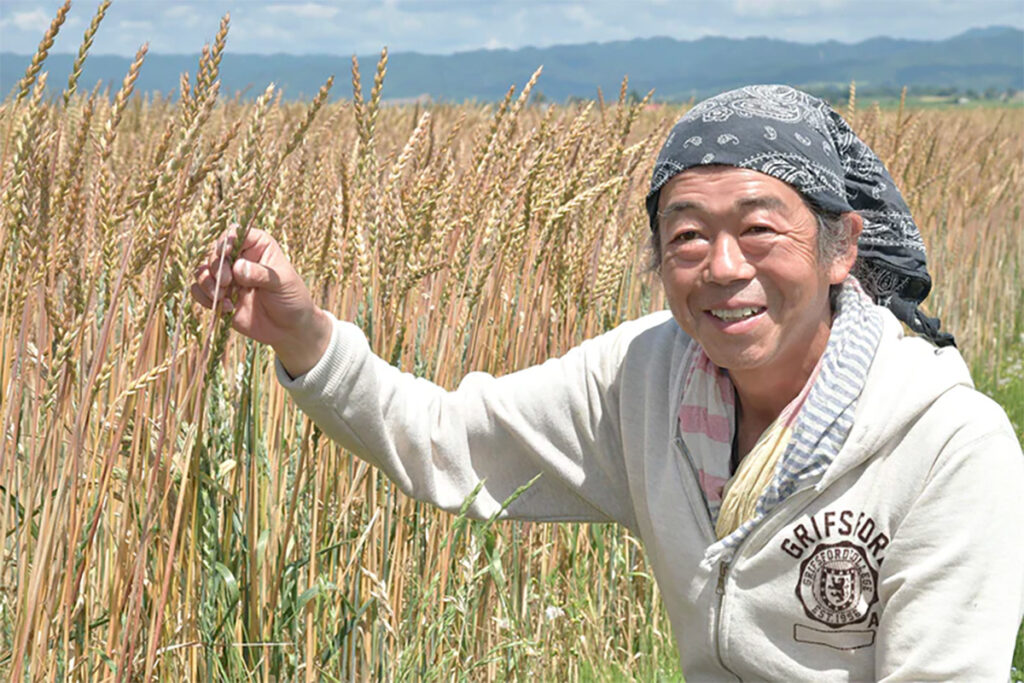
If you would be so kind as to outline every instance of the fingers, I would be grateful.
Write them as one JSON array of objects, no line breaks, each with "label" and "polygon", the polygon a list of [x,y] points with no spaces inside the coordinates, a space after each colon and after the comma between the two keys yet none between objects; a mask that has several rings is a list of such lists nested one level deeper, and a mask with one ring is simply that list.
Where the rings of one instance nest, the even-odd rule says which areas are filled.
[{"label": "fingers", "polygon": [[242,249],[232,258],[237,238],[238,225],[233,225],[215,241],[208,255],[208,261],[194,271],[194,281],[189,292],[197,303],[210,310],[216,301],[218,311],[234,311],[235,305],[231,300],[241,287],[245,290],[264,289],[279,290],[282,285],[281,278],[274,268],[260,263],[263,258],[268,258],[267,249],[275,247],[276,243],[265,231],[251,228],[245,236]]},{"label": "fingers", "polygon": [[194,273],[194,281],[213,299],[216,293],[217,299],[225,296],[233,287],[236,283],[232,271],[231,265],[218,259],[211,263],[200,266]]},{"label": "fingers", "polygon": [[[190,289],[190,294],[195,301],[205,308],[212,309],[213,305],[213,300],[199,285],[194,283]],[[234,306],[231,300],[227,298],[218,299],[217,306],[220,312],[228,313],[234,310]]]},{"label": "fingers", "polygon": [[220,238],[215,242],[213,255],[215,259],[221,259],[231,254],[236,238],[235,232],[231,231]]},{"label": "fingers", "polygon": [[[225,253],[229,255],[233,253],[238,234],[239,226],[236,223],[227,229],[215,243],[214,252],[214,257],[219,258]],[[245,234],[241,248],[236,252],[239,256],[244,255],[249,250],[264,246],[269,239],[269,235],[265,231],[251,227]]]},{"label": "fingers", "polygon": [[233,280],[238,286],[254,289],[262,289],[276,291],[281,289],[281,279],[276,271],[261,264],[240,258],[232,267]]},{"label": "fingers", "polygon": [[[238,259],[231,265],[222,260],[216,260],[211,264],[205,264],[196,269],[190,292],[193,298],[201,305],[208,309],[212,308],[214,301],[218,303],[218,310],[231,311],[234,307],[231,301],[233,294],[241,288],[279,290],[282,281],[275,271],[262,265],[243,259]],[[219,274],[219,280],[214,275],[214,269]]]},{"label": "fingers", "polygon": [[254,262],[272,265],[280,259],[280,249],[275,240],[265,231],[253,228],[246,233],[241,248],[236,250],[236,244],[238,237],[238,228],[237,224],[227,229],[212,245],[207,257],[210,266],[215,273],[217,268],[222,262],[231,267],[233,260],[244,259]]}]

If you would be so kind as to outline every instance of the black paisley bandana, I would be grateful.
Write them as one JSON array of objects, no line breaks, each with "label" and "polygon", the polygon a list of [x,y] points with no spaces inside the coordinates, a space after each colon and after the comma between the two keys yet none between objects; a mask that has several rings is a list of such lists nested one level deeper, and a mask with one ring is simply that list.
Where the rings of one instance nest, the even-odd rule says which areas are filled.
[{"label": "black paisley bandana", "polygon": [[659,193],[664,184],[678,173],[695,166],[719,164],[755,170],[784,181],[831,214],[857,211],[863,218],[863,231],[858,241],[858,260],[853,272],[874,302],[888,307],[901,321],[939,346],[954,345],[953,335],[941,331],[939,319],[926,317],[918,308],[931,289],[924,244],[906,203],[882,162],[827,102],[784,85],[754,85],[723,93],[698,103],[673,127],[657,158],[646,203],[653,231],[656,224]]}]

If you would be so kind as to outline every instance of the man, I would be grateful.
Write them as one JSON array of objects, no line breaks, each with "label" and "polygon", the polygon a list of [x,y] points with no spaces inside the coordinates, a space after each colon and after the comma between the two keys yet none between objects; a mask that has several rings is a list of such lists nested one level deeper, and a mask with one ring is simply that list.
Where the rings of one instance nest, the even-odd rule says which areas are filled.
[{"label": "man", "polygon": [[[621,522],[643,540],[670,615],[686,679],[1004,679],[1024,606],[1024,458],[1004,412],[973,389],[967,369],[947,336],[915,307],[930,289],[920,236],[889,174],[871,151],[823,101],[785,86],[750,86],[700,102],[674,128],[659,155],[647,200],[655,261],[671,310],[627,323],[553,360],[500,378],[473,372],[452,393],[401,372],[374,356],[360,330],[318,309],[270,236],[253,231],[234,264],[201,266],[192,293],[203,306],[240,287],[235,327],[276,350],[278,379],[327,435],[382,469],[409,495],[456,511],[481,481],[486,482],[468,511],[486,518],[522,484],[542,475],[504,514],[517,519]],[[928,339],[905,336],[901,321]]]}]

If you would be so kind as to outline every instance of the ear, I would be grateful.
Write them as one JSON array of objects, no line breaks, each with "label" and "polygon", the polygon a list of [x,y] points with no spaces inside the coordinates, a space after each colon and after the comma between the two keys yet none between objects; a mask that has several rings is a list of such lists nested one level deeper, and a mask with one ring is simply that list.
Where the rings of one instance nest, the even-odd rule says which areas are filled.
[{"label": "ear", "polygon": [[846,250],[836,255],[829,267],[829,278],[830,284],[839,284],[845,280],[854,266],[858,253],[857,242],[863,228],[863,218],[856,212],[848,212],[843,214],[841,218],[848,233],[848,240]]}]

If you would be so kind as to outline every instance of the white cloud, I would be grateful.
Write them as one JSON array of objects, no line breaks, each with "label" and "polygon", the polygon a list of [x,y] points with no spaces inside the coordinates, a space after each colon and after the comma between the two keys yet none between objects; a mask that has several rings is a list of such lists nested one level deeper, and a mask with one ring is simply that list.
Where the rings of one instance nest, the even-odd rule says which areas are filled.
[{"label": "white cloud", "polygon": [[595,28],[601,25],[600,23],[587,8],[579,4],[574,4],[566,7],[563,11],[566,18],[574,23],[579,27],[585,29],[590,29]]},{"label": "white cloud", "polygon": [[[687,40],[710,35],[737,37],[769,35],[809,42],[832,38],[850,42],[881,34],[918,38],[941,38],[974,26],[1001,24],[1024,26],[1023,0],[788,0],[489,0],[170,0],[115,0],[94,45],[94,52],[132,55],[139,42],[150,41],[154,51],[194,52],[215,33],[220,15],[232,11],[232,25],[228,40],[231,50],[247,52],[327,53],[373,55],[386,43],[393,53],[411,50],[431,53],[605,41],[661,35]],[[31,55],[62,0],[0,0],[0,48]],[[56,44],[56,51],[74,51],[98,0],[77,1]]]},{"label": "white cloud", "polygon": [[317,3],[305,3],[301,4],[272,4],[267,6],[267,11],[277,14],[288,14],[307,19],[330,19],[336,16],[340,10],[339,8]]},{"label": "white cloud", "polygon": [[[285,50],[289,43],[294,43],[296,36],[290,31],[274,23],[240,23],[231,29],[234,38],[243,44],[249,41],[258,41],[264,46],[269,43]],[[256,49],[255,44],[253,48],[245,47],[245,50]]]},{"label": "white cloud", "polygon": [[733,8],[736,14],[743,16],[757,16],[761,17],[782,16],[806,16],[817,13],[837,9],[847,4],[849,0],[733,0]]},{"label": "white cloud", "polygon": [[189,5],[174,5],[164,10],[163,15],[169,18],[179,19],[184,17],[193,15],[194,11],[193,7]]},{"label": "white cloud", "polygon": [[476,16],[465,14],[461,14],[453,17],[452,20],[452,25],[457,28],[462,30],[475,29],[479,28],[481,25],[481,20]]},{"label": "white cloud", "polygon": [[48,28],[52,19],[48,14],[41,9],[36,9],[30,11],[14,12],[10,18],[3,21],[3,25],[12,25],[21,31],[43,34]]},{"label": "white cloud", "polygon": [[195,7],[191,5],[175,5],[163,11],[162,15],[165,19],[176,22],[187,27],[193,27],[197,26],[201,23],[202,19],[199,14],[195,11]]}]

